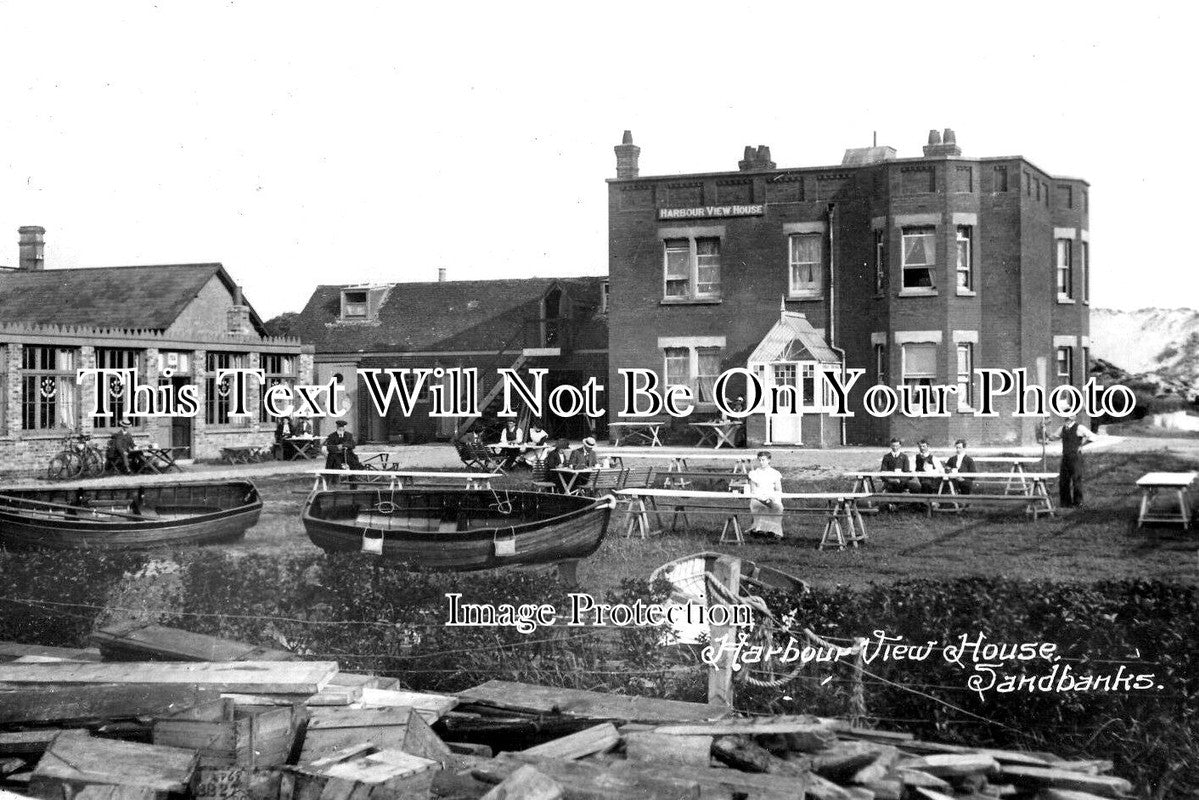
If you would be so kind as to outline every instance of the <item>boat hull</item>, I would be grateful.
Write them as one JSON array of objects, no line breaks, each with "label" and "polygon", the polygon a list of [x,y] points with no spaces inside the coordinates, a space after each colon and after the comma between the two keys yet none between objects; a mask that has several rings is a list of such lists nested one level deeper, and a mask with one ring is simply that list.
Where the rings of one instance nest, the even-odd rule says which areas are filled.
[{"label": "boat hull", "polygon": [[[240,537],[258,521],[263,505],[256,488],[248,480],[212,483],[147,484],[142,486],[98,487],[83,489],[25,489],[0,492],[0,546],[16,549],[35,548],[133,550],[224,541]],[[98,509],[123,509],[116,514],[109,515]]]},{"label": "boat hull", "polygon": [[[597,500],[532,492],[485,492],[466,490],[414,490],[378,493],[373,491],[330,491],[313,493],[304,507],[303,522],[311,542],[328,552],[373,552],[385,560],[420,570],[439,571],[474,571],[516,564],[541,564],[587,557],[596,551],[606,534],[614,502],[609,498]],[[509,502],[512,511],[507,515],[494,511],[496,503]],[[380,504],[391,513],[378,512]]]}]

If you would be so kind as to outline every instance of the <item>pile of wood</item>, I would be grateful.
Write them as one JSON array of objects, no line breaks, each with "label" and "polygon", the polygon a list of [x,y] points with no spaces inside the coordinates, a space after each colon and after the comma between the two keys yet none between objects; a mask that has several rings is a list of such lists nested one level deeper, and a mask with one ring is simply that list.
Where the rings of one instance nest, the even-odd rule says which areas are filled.
[{"label": "pile of wood", "polygon": [[99,649],[72,650],[0,643],[0,800],[31,796],[53,800],[161,800],[186,797],[243,800],[373,800],[506,798],[613,800],[635,798],[878,800],[942,800],[946,798],[1068,800],[1121,797],[1132,790],[1126,780],[1104,775],[1112,765],[1100,761],[1068,762],[1049,754],[969,749],[918,741],[909,735],[851,727],[842,721],[803,716],[742,719],[720,706],[492,681],[454,696],[406,692],[390,679],[340,672],[333,662],[301,661],[293,654],[156,626],[139,625],[105,629],[94,637]]}]

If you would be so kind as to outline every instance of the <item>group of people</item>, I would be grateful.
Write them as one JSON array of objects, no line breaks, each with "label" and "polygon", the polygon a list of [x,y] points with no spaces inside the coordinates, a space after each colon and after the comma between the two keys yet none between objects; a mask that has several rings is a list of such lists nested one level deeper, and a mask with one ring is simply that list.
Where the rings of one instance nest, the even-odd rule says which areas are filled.
[{"label": "group of people", "polygon": [[[298,446],[315,438],[312,420],[306,416],[293,417],[281,417],[277,420],[275,432],[275,457],[281,460],[295,459]],[[353,434],[346,430],[348,422],[338,419],[335,424],[335,430],[325,437],[323,444],[326,451],[325,469],[362,469],[362,465],[354,452],[356,444]]]},{"label": "group of people", "polygon": [[[931,452],[928,441],[923,438],[918,444],[918,452],[914,455],[902,451],[902,442],[897,438],[892,438],[888,452],[883,456],[879,472],[893,473],[895,477],[883,477],[882,482],[884,491],[891,493],[939,493],[941,481],[947,476],[956,494],[971,495],[975,478],[970,476],[977,472],[974,459],[967,453],[967,441],[959,438],[954,444],[955,453],[943,461]],[[1062,441],[1062,455],[1059,476],[1059,499],[1061,507],[1077,507],[1083,504],[1083,471],[1081,447],[1094,440],[1094,435],[1073,416],[1063,418],[1063,424],[1056,434],[1047,435],[1048,439]]]},{"label": "group of people", "polygon": [[[546,475],[552,477],[554,470],[562,468],[587,469],[599,466],[599,460],[595,448],[597,443],[595,438],[590,436],[584,438],[579,447],[571,449],[569,439],[561,438],[551,441],[550,435],[536,419],[530,424],[527,434],[519,428],[515,420],[507,420],[498,442],[493,447],[497,452],[506,456],[505,469],[522,464],[533,469],[539,459],[543,459]],[[580,475],[575,482],[575,486],[587,485],[589,475]]]}]

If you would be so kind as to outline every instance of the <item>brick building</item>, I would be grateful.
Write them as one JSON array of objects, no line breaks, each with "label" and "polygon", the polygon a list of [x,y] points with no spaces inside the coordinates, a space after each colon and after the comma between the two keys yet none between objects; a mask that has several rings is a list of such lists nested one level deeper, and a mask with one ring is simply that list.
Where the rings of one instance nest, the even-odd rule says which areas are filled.
[{"label": "brick building", "polygon": [[639,150],[628,131],[616,151],[618,177],[609,180],[609,274],[612,290],[610,383],[619,395],[615,367],[651,367],[669,383],[687,383],[700,400],[696,415],[711,411],[712,377],[732,367],[745,367],[777,326],[813,332],[850,367],[866,370],[849,397],[856,416],[834,424],[821,409],[828,399],[809,378],[825,358],[796,335],[783,360],[753,365],[764,384],[795,385],[808,407],[801,423],[756,413],[747,420],[748,441],[815,445],[883,443],[892,435],[944,444],[962,435],[974,443],[1029,443],[1035,439],[1036,420],[1012,418],[1012,397],[1000,398],[997,417],[979,419],[966,412],[937,418],[875,417],[863,412],[863,394],[870,385],[957,385],[965,409],[977,402],[976,368],[1028,369],[1029,379],[1047,387],[1084,384],[1089,344],[1088,183],[1049,174],[1022,157],[964,158],[951,130],[931,132],[921,158],[899,158],[892,147],[851,148],[837,167],[778,168],[766,147],[747,147],[736,171],[646,177],[639,174]]},{"label": "brick building", "polygon": [[[608,371],[607,281],[600,277],[446,281],[442,270],[440,281],[367,285],[318,286],[291,331],[315,349],[315,372],[319,383],[341,376],[350,410],[346,416],[350,429],[358,439],[373,442],[414,442],[452,438],[473,426],[493,424],[500,398],[496,371],[503,368],[517,369],[529,386],[530,369],[545,369],[545,393],[561,385],[581,386],[594,375],[601,379]],[[356,371],[368,369],[477,369],[481,417],[430,417],[431,397],[427,391],[419,395],[412,416],[402,416],[394,402],[386,418],[379,415]],[[592,430],[587,419],[580,415],[556,417],[545,409],[545,425],[552,434],[577,438]]]},{"label": "brick building", "polygon": [[266,445],[272,441],[276,422],[260,410],[258,385],[250,381],[250,418],[230,417],[230,397],[216,385],[215,371],[224,367],[264,368],[270,383],[309,383],[313,353],[297,340],[267,337],[261,320],[221,264],[189,264],[44,270],[44,228],[21,227],[19,267],[0,269],[0,470],[42,470],[72,428],[104,438],[131,407],[125,386],[110,386],[113,417],[92,417],[96,388],[94,378],[76,383],[76,370],[97,367],[134,368],[140,385],[180,387],[190,383],[197,387],[198,413],[193,417],[132,417],[134,440],[181,448],[180,457],[216,457],[223,446]]}]

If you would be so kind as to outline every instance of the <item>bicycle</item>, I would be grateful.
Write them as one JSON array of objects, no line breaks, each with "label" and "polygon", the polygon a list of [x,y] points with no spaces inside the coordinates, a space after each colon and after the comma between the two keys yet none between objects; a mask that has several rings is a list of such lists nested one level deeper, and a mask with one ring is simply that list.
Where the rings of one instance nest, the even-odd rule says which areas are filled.
[{"label": "bicycle", "polygon": [[51,458],[47,471],[48,480],[65,480],[81,477],[90,477],[103,475],[106,465],[106,456],[102,449],[91,443],[91,436],[74,430],[62,440],[64,449]]}]

